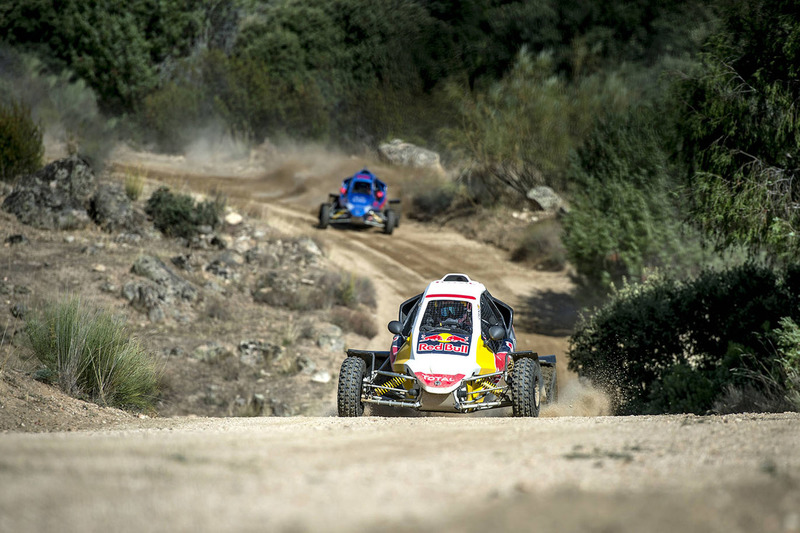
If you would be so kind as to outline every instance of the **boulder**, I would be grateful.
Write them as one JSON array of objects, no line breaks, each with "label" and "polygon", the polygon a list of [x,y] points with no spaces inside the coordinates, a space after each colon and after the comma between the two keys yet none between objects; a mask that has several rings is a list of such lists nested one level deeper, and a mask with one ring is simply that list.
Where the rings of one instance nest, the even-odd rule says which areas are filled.
[{"label": "boulder", "polygon": [[549,187],[541,185],[543,186],[537,186],[529,190],[526,197],[533,202],[541,211],[556,212],[563,208],[565,204],[561,197]]},{"label": "boulder", "polygon": [[89,207],[89,214],[93,221],[107,232],[117,232],[136,233],[140,232],[145,220],[144,215],[135,211],[133,205],[120,184],[104,184],[99,186],[96,192],[91,199]]},{"label": "boulder", "polygon": [[15,215],[20,222],[42,229],[65,230],[82,228],[92,223],[88,213],[91,199],[96,190],[96,179],[90,165],[76,154],[49,164],[33,174],[21,179],[17,187],[3,200],[2,209]]},{"label": "boulder", "polygon": [[399,139],[396,139],[388,143],[380,145],[378,149],[378,154],[381,160],[390,164],[415,168],[421,168],[430,169],[442,174],[444,174],[444,170],[441,164],[439,153],[407,143]]},{"label": "boulder", "polygon": [[176,274],[159,259],[151,256],[142,256],[132,265],[131,272],[145,278],[144,280],[131,281],[125,284],[122,289],[122,296],[137,310],[147,315],[151,322],[160,322],[165,320],[168,310],[172,316],[178,316],[173,309],[168,309],[176,300],[186,302],[195,302],[198,298],[198,291],[193,285]]},{"label": "boulder", "polygon": [[132,267],[131,272],[147,279],[153,282],[163,290],[163,297],[169,304],[171,299],[176,297],[181,300],[189,302],[194,302],[198,297],[198,291],[192,284],[176,274],[162,261],[156,257],[152,256],[143,256],[138,258]]}]

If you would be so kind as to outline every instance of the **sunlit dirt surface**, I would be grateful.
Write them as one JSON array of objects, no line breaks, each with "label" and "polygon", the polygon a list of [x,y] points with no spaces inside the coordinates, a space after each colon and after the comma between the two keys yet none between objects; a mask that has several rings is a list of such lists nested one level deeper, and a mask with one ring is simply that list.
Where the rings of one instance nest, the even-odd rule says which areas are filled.
[{"label": "sunlit dirt surface", "polygon": [[445,417],[415,418],[187,418],[142,420],[114,430],[47,434],[0,434],[0,531],[414,531],[466,531],[773,532],[799,531],[800,525],[800,414],[777,415],[612,417],[566,417],[539,419]]}]

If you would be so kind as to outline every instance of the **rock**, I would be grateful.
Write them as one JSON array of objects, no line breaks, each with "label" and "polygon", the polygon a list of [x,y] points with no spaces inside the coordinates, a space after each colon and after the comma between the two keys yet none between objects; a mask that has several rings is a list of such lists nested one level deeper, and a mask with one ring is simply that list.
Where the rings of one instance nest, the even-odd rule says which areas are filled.
[{"label": "rock", "polygon": [[318,371],[311,376],[311,382],[326,384],[330,382],[332,378],[330,373],[326,371]]},{"label": "rock", "polygon": [[157,258],[150,256],[141,256],[133,265],[131,272],[146,279],[139,281],[132,281],[125,284],[122,290],[122,296],[137,310],[146,314],[151,322],[162,322],[169,315],[179,320],[188,321],[188,317],[168,308],[177,300],[192,303],[198,299],[198,290],[187,281],[178,276]]},{"label": "rock", "polygon": [[233,281],[238,280],[241,276],[235,269],[244,264],[245,260],[243,256],[236,252],[229,250],[222,254],[208,265],[204,268],[208,272],[224,279]]},{"label": "rock", "polygon": [[345,350],[345,343],[342,329],[340,327],[333,324],[328,324],[319,328],[316,332],[316,339],[317,345],[321,348],[331,352],[340,352]]},{"label": "rock", "polygon": [[430,150],[418,147],[410,143],[406,143],[399,139],[395,139],[389,143],[379,145],[378,154],[381,160],[391,164],[415,168],[424,168],[433,170],[441,174],[445,174],[441,163],[439,154]]},{"label": "rock", "polygon": [[6,238],[4,242],[5,243],[11,246],[28,244],[29,240],[24,235],[20,234],[14,234]]},{"label": "rock", "polygon": [[110,282],[106,281],[100,286],[100,290],[107,293],[112,294],[117,293],[119,289],[117,286]]},{"label": "rock", "polygon": [[152,281],[165,290],[164,297],[167,304],[172,296],[188,302],[193,302],[197,300],[198,296],[198,290],[190,283],[173,272],[166,264],[156,257],[152,256],[143,256],[138,258],[132,267],[131,272]]},{"label": "rock", "polygon": [[122,289],[122,295],[130,304],[134,309],[147,315],[151,322],[157,323],[163,321],[165,317],[162,307],[165,303],[166,297],[165,290],[152,282],[146,282],[142,283],[134,282],[129,282],[124,285]]},{"label": "rock", "polygon": [[194,269],[192,265],[191,258],[192,258],[191,254],[181,254],[170,259],[173,264],[177,267],[187,272],[192,272]]},{"label": "rock", "polygon": [[96,179],[90,165],[76,154],[70,157],[53,162],[31,175],[22,178],[14,191],[5,198],[2,205],[4,210],[15,215],[20,222],[42,229],[63,230],[83,228],[92,223],[88,213],[92,197],[96,190]]},{"label": "rock", "polygon": [[207,362],[211,362],[219,360],[223,358],[230,353],[230,349],[216,342],[213,341],[197,347],[191,355],[191,357]]},{"label": "rock", "polygon": [[144,224],[145,216],[133,210],[133,205],[120,184],[113,183],[100,185],[97,191],[91,199],[88,212],[93,221],[105,231],[114,232],[139,233]]},{"label": "rock", "polygon": [[279,360],[283,357],[285,350],[284,346],[258,340],[246,340],[239,343],[238,350],[240,359],[245,365],[254,366]]},{"label": "rock", "polygon": [[564,202],[558,194],[549,187],[545,186],[538,186],[529,190],[526,197],[532,201],[541,211],[556,212],[564,206]]},{"label": "rock", "polygon": [[227,214],[224,218],[225,223],[229,225],[234,226],[241,224],[244,218],[239,214],[235,212],[232,212]]},{"label": "rock", "polygon": [[12,316],[18,319],[24,320],[28,312],[28,307],[20,302],[15,304],[10,307],[10,312]]}]

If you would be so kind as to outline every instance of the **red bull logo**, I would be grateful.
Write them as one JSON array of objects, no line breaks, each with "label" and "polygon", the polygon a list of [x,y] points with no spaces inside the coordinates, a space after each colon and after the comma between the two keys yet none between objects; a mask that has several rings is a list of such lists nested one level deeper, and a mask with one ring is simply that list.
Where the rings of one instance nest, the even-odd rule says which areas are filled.
[{"label": "red bull logo", "polygon": [[468,354],[469,350],[469,338],[445,333],[422,336],[418,339],[417,352],[449,352],[459,354]]}]

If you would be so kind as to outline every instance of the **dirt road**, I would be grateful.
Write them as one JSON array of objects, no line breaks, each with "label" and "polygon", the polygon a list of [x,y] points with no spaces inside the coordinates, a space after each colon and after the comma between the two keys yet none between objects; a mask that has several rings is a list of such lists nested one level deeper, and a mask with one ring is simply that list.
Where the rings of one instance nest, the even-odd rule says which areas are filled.
[{"label": "dirt road", "polygon": [[800,531],[800,414],[775,415],[622,417],[498,418],[309,418],[159,419],[141,421],[136,428],[74,433],[0,435],[0,531],[292,531],[518,531],[785,532]]},{"label": "dirt road", "polygon": [[[716,532],[800,532],[800,414],[708,416],[606,417],[603,399],[562,374],[562,401],[537,419],[459,416],[412,418],[194,418],[142,419],[96,431],[0,435],[0,531],[415,531],[478,531]],[[376,318],[383,324],[395,317],[398,302],[422,290],[425,283],[448,272],[464,272],[487,285],[495,295],[524,310],[540,293],[567,294],[571,287],[563,275],[530,271],[506,261],[502,253],[448,231],[439,231],[405,220],[394,235],[314,229],[315,209],[327,190],[361,163],[357,161],[323,159],[303,165],[284,165],[265,175],[240,172],[236,177],[193,177],[192,187],[222,187],[231,199],[250,202],[273,224],[288,232],[312,234],[324,244],[333,262],[373,279],[380,296]],[[566,337],[521,330],[521,345],[565,359]],[[386,339],[378,336],[374,347],[383,347]],[[173,166],[158,169],[168,176]],[[175,181],[188,179],[177,172]]]},{"label": "dirt road", "polygon": [[[372,280],[377,292],[376,318],[382,332],[363,348],[386,349],[391,338],[385,328],[389,321],[397,318],[398,304],[423,290],[429,282],[451,272],[462,272],[487,286],[493,295],[509,303],[515,310],[520,349],[531,349],[542,354],[557,354],[561,379],[567,379],[566,358],[568,336],[562,331],[537,331],[524,327],[538,311],[532,307],[552,307],[554,298],[563,306],[574,286],[564,272],[537,271],[509,261],[506,253],[492,246],[470,240],[454,231],[418,223],[403,216],[400,227],[390,236],[374,229],[361,231],[331,227],[325,230],[316,229],[318,208],[338,187],[342,179],[367,166],[390,184],[390,198],[397,197],[404,186],[417,178],[408,171],[353,157],[305,149],[297,152],[288,152],[270,162],[229,164],[214,158],[200,162],[173,158],[154,159],[151,154],[125,154],[119,162],[131,168],[144,169],[151,175],[179,187],[186,186],[192,190],[224,193],[230,205],[259,213],[271,225],[290,235],[309,235],[322,244],[330,260],[343,269]],[[603,408],[595,397],[584,399],[593,411],[570,414],[603,414]],[[363,338],[352,342],[364,343]]]}]

